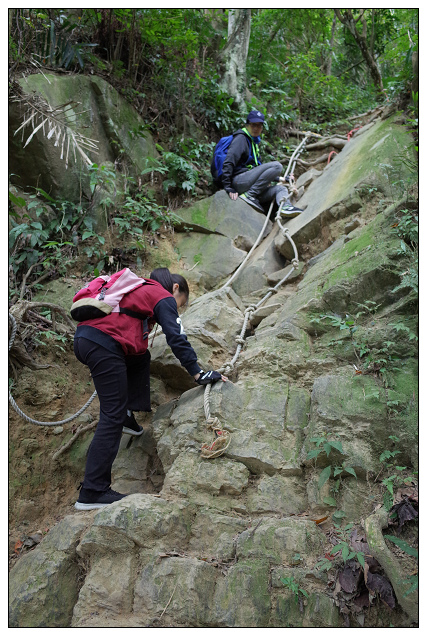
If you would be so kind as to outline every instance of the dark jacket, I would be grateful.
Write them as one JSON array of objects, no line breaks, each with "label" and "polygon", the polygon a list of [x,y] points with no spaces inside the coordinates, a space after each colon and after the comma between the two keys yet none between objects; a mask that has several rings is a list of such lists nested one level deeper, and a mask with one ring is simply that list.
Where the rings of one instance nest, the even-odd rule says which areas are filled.
[{"label": "dark jacket", "polygon": [[240,129],[233,134],[234,137],[229,147],[223,166],[222,180],[221,184],[225,191],[233,193],[237,191],[232,186],[232,178],[238,174],[245,172],[255,165],[262,164],[258,157],[258,161],[255,162],[252,151],[252,142],[256,147],[257,152],[259,152],[258,146],[260,138],[254,138]]},{"label": "dark jacket", "polygon": [[[110,350],[116,351],[122,349],[125,355],[142,355],[147,351],[148,339],[148,333],[157,321],[161,326],[167,342],[176,357],[192,376],[196,375],[201,369],[197,361],[197,355],[189,343],[182,327],[181,320],[178,314],[176,301],[172,294],[166,291],[158,282],[149,280],[150,284],[143,285],[125,295],[120,303],[123,307],[144,315],[148,318],[144,321],[121,313],[112,313],[103,318],[89,320],[79,323],[74,338],[82,337],[97,343]],[[144,322],[148,330],[144,329]]]}]

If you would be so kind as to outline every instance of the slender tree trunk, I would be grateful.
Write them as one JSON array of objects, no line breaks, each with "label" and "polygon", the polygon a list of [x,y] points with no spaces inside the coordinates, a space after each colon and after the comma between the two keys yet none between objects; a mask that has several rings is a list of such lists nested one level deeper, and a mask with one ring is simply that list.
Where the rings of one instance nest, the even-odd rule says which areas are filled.
[{"label": "slender tree trunk", "polygon": [[333,21],[331,31],[331,37],[329,43],[329,47],[330,49],[328,54],[325,72],[325,75],[329,76],[331,75],[332,61],[332,52],[334,45],[334,39],[336,27],[336,19],[337,17],[335,13],[334,14]]},{"label": "slender tree trunk", "polygon": [[225,64],[225,72],[221,84],[224,90],[233,97],[239,110],[244,111],[246,107],[245,103],[246,87],[246,62],[248,53],[251,23],[251,9],[230,9],[228,20],[228,38],[226,47],[222,50],[222,58]]},{"label": "slender tree trunk", "polygon": [[372,24],[371,29],[370,48],[370,53],[373,58],[374,56],[374,51],[375,31],[375,9],[372,9]]},{"label": "slender tree trunk", "polygon": [[[367,23],[363,16],[365,9],[359,9],[359,14],[356,18],[350,9],[344,9],[344,16],[339,9],[333,9],[336,15],[343,25],[347,27],[355,40],[367,65],[373,81],[379,92],[384,92],[381,74],[378,66],[373,55],[371,55],[367,37]],[[363,29],[361,30],[357,29],[357,24],[360,20]]]}]

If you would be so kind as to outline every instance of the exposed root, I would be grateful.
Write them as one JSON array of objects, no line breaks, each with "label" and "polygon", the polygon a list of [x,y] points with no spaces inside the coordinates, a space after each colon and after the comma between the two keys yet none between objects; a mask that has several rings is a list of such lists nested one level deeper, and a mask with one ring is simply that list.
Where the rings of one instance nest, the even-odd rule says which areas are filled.
[{"label": "exposed root", "polygon": [[[16,377],[16,368],[25,366],[33,370],[38,370],[52,366],[48,364],[40,364],[35,361],[27,351],[24,341],[28,336],[32,336],[38,330],[37,322],[43,323],[60,334],[72,334],[75,330],[75,325],[71,318],[67,315],[67,311],[62,307],[48,302],[33,302],[25,300],[20,300],[9,308],[9,312],[16,321],[16,335],[9,352],[9,358],[14,375]],[[36,311],[41,308],[48,308],[51,312],[52,320],[47,319]],[[61,324],[57,321],[56,317],[61,317]]]},{"label": "exposed root", "polygon": [[388,548],[383,537],[382,530],[388,526],[388,514],[384,507],[381,508],[368,517],[365,521],[365,526],[366,534],[371,554],[376,558],[385,572],[392,586],[397,599],[404,612],[408,615],[412,622],[418,622],[418,606],[416,594],[411,594],[405,597],[405,593],[410,587],[410,583],[401,576],[401,567],[397,559]]},{"label": "exposed root", "polygon": [[70,440],[66,443],[53,454],[52,460],[57,460],[61,454],[71,447],[74,442],[80,435],[89,430],[96,427],[97,422],[93,422],[83,427],[84,426],[80,426]]}]

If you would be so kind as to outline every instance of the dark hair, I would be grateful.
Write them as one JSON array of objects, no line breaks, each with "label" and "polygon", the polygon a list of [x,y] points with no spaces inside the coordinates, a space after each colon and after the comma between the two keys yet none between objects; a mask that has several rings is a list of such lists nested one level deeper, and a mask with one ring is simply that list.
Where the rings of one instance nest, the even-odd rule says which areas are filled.
[{"label": "dark hair", "polygon": [[189,288],[186,279],[182,276],[178,274],[173,274],[166,268],[157,268],[151,272],[150,279],[154,280],[162,285],[162,287],[172,294],[173,292],[173,285],[178,283],[179,287],[179,292],[185,294],[188,301],[189,293]]}]

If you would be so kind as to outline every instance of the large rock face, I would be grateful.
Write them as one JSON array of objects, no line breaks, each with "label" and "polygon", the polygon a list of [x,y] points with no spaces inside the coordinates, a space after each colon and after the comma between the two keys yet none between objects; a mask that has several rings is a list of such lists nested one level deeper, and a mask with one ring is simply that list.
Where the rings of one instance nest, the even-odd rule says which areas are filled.
[{"label": "large rock face", "polygon": [[[317,171],[310,170],[298,180],[297,186],[305,184],[305,192],[297,204],[305,210],[299,217],[290,220],[287,225],[293,238],[300,243],[306,242],[318,235],[322,228],[338,218],[348,216],[357,211],[363,205],[356,191],[363,186],[384,192],[386,196],[400,197],[404,192],[399,184],[401,179],[411,178],[408,168],[401,162],[397,165],[395,157],[411,159],[410,145],[412,140],[405,128],[394,123],[391,118],[372,124],[368,124],[356,133],[344,147],[339,156],[329,163],[319,176]],[[294,256],[289,242],[279,234],[276,239],[276,248],[289,260]]]},{"label": "large rock face", "polygon": [[[179,255],[185,260],[185,268],[180,272],[186,277],[208,290],[216,286],[218,282],[229,277],[241,263],[260,235],[265,224],[266,218],[240,199],[233,201],[229,198],[226,192],[222,190],[211,197],[198,202],[192,206],[180,211],[181,222],[176,228],[180,233],[177,237],[177,248]],[[271,245],[267,253],[263,242],[262,257],[255,258],[242,273],[233,289],[243,295],[256,289],[260,289],[266,284],[267,274],[283,267],[284,260]],[[264,229],[263,237],[271,231],[273,224],[269,220]]]},{"label": "large rock face", "polygon": [[[88,153],[92,162],[101,165],[107,162],[113,162],[120,155],[126,160],[133,175],[138,176],[146,165],[146,158],[158,156],[151,134],[145,133],[145,138],[129,135],[143,123],[139,115],[117,92],[113,87],[104,80],[96,76],[76,75],[35,74],[28,76],[20,82],[22,90],[26,93],[34,92],[46,100],[54,108],[72,101],[80,105],[67,108],[67,117],[70,127],[96,142],[98,149],[97,154]],[[77,152],[77,161],[71,160],[66,171],[64,160],[60,159],[60,144],[58,148],[39,131],[24,150],[20,132],[16,137],[15,132],[22,124],[24,112],[16,102],[10,108],[9,131],[9,159],[10,173],[14,173],[18,176],[17,185],[25,190],[30,187],[40,187],[53,196],[77,203],[80,201],[82,190],[90,199],[89,176]],[[28,130],[24,133],[24,143],[30,134]]]},{"label": "large rock face", "polygon": [[[156,337],[151,351],[156,407],[141,439],[123,443],[113,469],[114,481],[128,484],[134,494],[94,514],[75,513],[74,546],[62,550],[44,543],[11,571],[13,626],[136,627],[338,627],[344,624],[337,597],[329,591],[327,574],[315,566],[332,548],[326,530],[334,530],[332,515],[356,523],[382,503],[383,490],[374,480],[381,468],[380,456],[393,434],[400,438],[400,456],[407,466],[416,465],[416,351],[405,330],[394,328],[398,322],[412,326],[408,294],[395,292],[403,266],[400,241],[393,232],[395,204],[343,235],[299,273],[298,282],[279,290],[269,301],[268,311],[257,313],[246,333],[246,343],[227,382],[213,385],[209,398],[210,412],[231,435],[230,445],[220,458],[206,460],[200,454],[201,445],[214,440],[205,418],[205,390],[195,384],[169,351],[163,335]],[[259,287],[242,273],[231,288],[215,290],[198,297],[181,317],[187,334],[203,366],[218,368],[233,357],[244,318],[245,306],[268,291],[267,263],[279,270],[285,265],[274,244],[277,226],[253,254],[259,277]],[[227,214],[217,194],[197,219],[197,235],[184,240],[223,239],[231,249],[238,230],[224,222]],[[386,386],[378,373],[356,373],[354,364],[364,365],[359,345],[373,352],[386,346],[390,361]],[[410,625],[410,621],[399,607],[391,616],[374,607],[364,626]],[[157,493],[142,494],[154,454],[165,472]],[[344,326],[347,314],[357,316],[359,331],[352,332]],[[331,475],[342,473],[341,483],[320,477],[329,466]],[[77,560],[86,564],[80,587],[77,581]],[[321,450],[315,460],[311,451],[332,440],[330,451]],[[307,596],[293,593],[288,581],[296,582]],[[67,602],[59,603],[57,585],[64,588]],[[209,285],[219,284],[223,271],[214,274]],[[307,192],[321,184],[323,174],[309,185]],[[30,566],[38,567],[37,584],[32,580]],[[248,222],[247,237],[252,240],[256,230]],[[365,155],[361,154],[352,169],[356,172]],[[43,609],[35,602],[42,588]],[[361,624],[351,615],[351,626]],[[401,410],[389,409],[397,401]],[[196,222],[190,209],[188,221]]]}]

